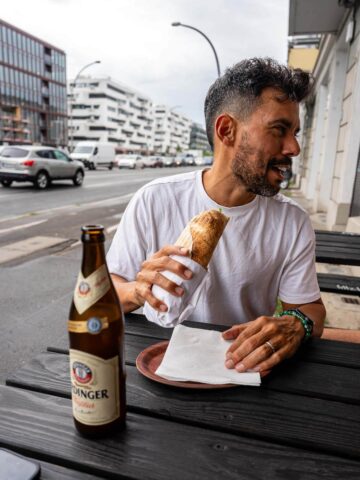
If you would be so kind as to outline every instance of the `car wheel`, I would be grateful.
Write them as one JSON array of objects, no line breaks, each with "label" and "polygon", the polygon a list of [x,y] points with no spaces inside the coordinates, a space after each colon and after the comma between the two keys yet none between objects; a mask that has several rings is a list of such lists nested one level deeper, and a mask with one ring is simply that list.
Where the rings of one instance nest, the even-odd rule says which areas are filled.
[{"label": "car wheel", "polygon": [[42,190],[47,188],[50,184],[50,179],[47,173],[43,171],[40,171],[37,175],[35,179],[35,185],[37,188]]},{"label": "car wheel", "polygon": [[90,162],[89,165],[89,170],[96,170],[96,165],[92,162]]},{"label": "car wheel", "polygon": [[73,178],[73,182],[75,186],[81,186],[83,182],[84,176],[84,174],[82,170],[77,170],[74,177]]},{"label": "car wheel", "polygon": [[12,183],[12,180],[2,180],[1,183],[3,186],[4,187],[10,187]]},{"label": "car wheel", "polygon": [[108,167],[109,170],[112,170],[113,168],[113,163],[111,163]]}]

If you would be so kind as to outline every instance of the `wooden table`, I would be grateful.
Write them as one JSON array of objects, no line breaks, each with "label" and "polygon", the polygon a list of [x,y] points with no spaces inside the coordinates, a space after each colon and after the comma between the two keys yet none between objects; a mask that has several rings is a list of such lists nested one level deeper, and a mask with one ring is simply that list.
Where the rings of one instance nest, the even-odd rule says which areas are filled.
[{"label": "wooden table", "polygon": [[71,411],[69,369],[67,345],[54,346],[8,377],[6,386],[0,387],[0,445],[39,460],[42,465],[42,479],[84,479],[108,478],[205,480],[232,479],[360,479],[360,345],[315,339],[302,348],[294,359],[276,369],[263,382],[262,387],[237,387],[229,389],[206,391],[180,389],[159,384],[143,377],[135,367],[136,355],[146,347],[169,337],[172,332],[146,322],[142,316],[128,314],[126,332],[127,393],[128,410],[126,430],[115,436],[99,441],[82,438],[74,429]]}]

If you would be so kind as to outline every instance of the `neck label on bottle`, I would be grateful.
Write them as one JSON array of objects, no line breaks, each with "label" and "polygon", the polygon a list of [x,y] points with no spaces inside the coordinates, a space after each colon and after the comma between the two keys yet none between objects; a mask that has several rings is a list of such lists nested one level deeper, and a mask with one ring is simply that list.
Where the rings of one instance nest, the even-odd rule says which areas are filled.
[{"label": "neck label on bottle", "polygon": [[74,293],[74,304],[79,314],[83,313],[98,301],[101,297],[105,295],[110,288],[110,282],[106,267],[104,264],[86,278],[85,278],[80,270]]},{"label": "neck label on bottle", "polygon": [[119,357],[117,356],[106,360],[88,353],[83,352],[74,349],[70,349],[70,370],[72,389],[72,397],[73,415],[79,422],[88,425],[103,425],[111,422],[115,420],[120,416],[119,383]]}]

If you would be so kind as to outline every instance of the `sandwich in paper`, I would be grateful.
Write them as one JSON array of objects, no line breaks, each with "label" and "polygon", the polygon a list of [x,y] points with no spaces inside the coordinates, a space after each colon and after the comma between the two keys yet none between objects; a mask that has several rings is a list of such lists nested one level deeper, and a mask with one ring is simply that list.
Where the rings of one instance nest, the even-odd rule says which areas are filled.
[{"label": "sandwich in paper", "polygon": [[229,218],[223,214],[218,210],[210,210],[201,213],[193,218],[187,225],[176,242],[176,246],[181,246],[189,250],[190,256],[171,255],[171,258],[187,266],[193,273],[192,279],[185,280],[173,272],[167,271],[161,272],[164,276],[178,285],[184,287],[184,294],[180,297],[174,296],[157,285],[153,285],[152,290],[153,295],[168,306],[168,310],[164,312],[157,311],[146,302],[145,302],[143,311],[148,320],[165,327],[173,327],[189,318],[196,307],[202,291],[205,287],[205,281],[208,274],[207,268],[210,260],[227,223]]},{"label": "sandwich in paper", "polygon": [[184,247],[188,249],[191,255],[191,259],[201,265],[206,269],[221,236],[227,224],[229,217],[225,216],[221,211],[213,209],[201,213],[192,218],[185,228],[176,242],[175,245]]}]

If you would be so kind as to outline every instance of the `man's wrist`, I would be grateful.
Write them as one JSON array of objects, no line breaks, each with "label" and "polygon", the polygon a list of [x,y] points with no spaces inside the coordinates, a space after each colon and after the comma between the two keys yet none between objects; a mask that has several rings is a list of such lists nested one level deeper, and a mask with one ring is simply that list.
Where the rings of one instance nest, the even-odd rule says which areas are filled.
[{"label": "man's wrist", "polygon": [[298,309],[291,309],[283,311],[280,315],[281,316],[290,315],[298,319],[301,323],[304,329],[305,334],[303,338],[303,342],[306,342],[312,335],[314,326],[314,322],[311,319]]}]

